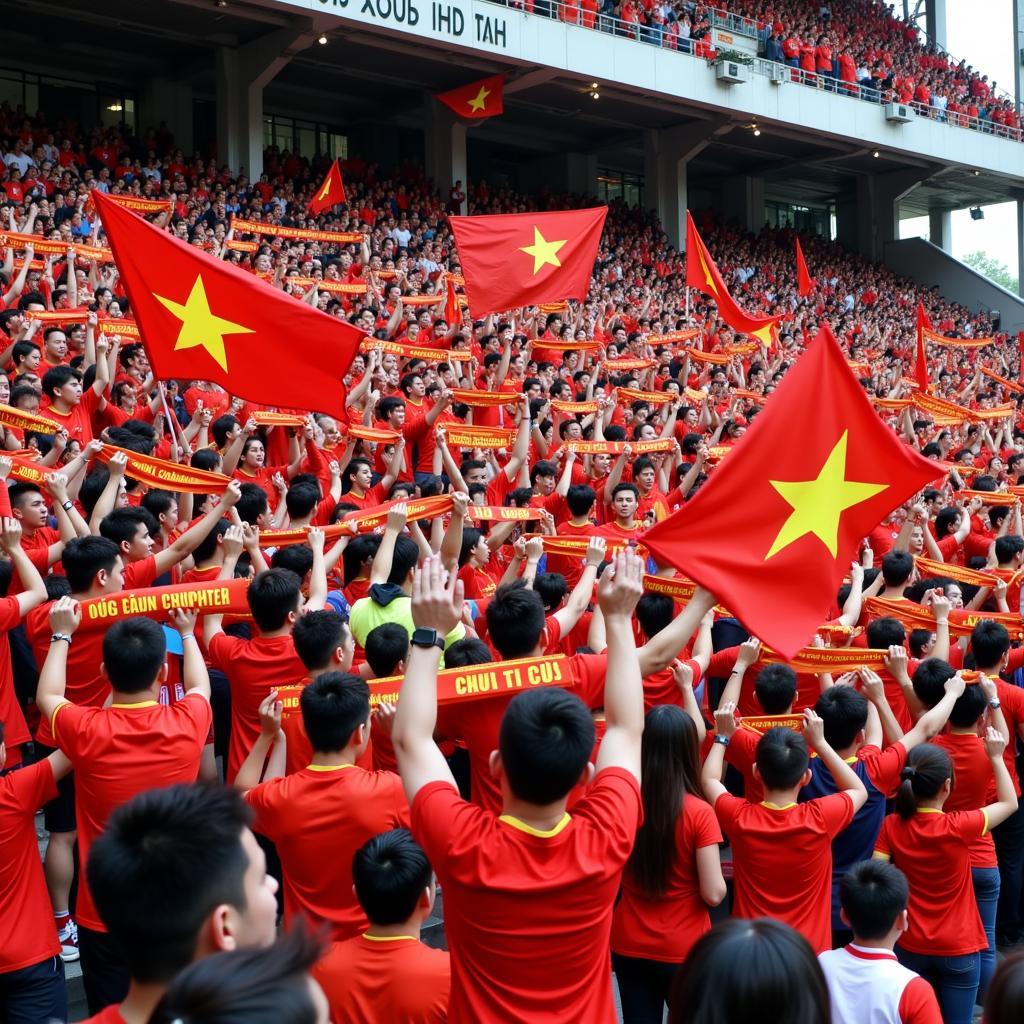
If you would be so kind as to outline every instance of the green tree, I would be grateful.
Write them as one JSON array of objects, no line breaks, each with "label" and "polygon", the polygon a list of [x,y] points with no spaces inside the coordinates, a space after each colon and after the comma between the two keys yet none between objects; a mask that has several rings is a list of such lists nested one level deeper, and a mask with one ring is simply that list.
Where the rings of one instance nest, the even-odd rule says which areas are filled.
[{"label": "green tree", "polygon": [[1018,277],[1011,272],[1009,267],[981,251],[975,251],[963,257],[962,262],[995,283],[1014,293],[1018,291]]}]

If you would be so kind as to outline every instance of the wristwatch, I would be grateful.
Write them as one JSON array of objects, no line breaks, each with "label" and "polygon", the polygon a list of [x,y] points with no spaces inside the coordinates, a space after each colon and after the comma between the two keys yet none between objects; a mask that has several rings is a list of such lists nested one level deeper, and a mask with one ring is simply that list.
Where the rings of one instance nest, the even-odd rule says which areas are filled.
[{"label": "wristwatch", "polygon": [[726,747],[730,744],[731,738],[723,734],[716,734],[713,740],[713,743],[717,743],[722,745],[722,746]]},{"label": "wristwatch", "polygon": [[991,710],[997,710],[1001,708],[1001,701],[997,698],[993,698],[988,701],[988,705]]},{"label": "wristwatch", "polygon": [[411,644],[418,647],[429,648],[434,646],[443,651],[445,643],[444,637],[435,630],[427,628],[415,628],[411,636]]}]

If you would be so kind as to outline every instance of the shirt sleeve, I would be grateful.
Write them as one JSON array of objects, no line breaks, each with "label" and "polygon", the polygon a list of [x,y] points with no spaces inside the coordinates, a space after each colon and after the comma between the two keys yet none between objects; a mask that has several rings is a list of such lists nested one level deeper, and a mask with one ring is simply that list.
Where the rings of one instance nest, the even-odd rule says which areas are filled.
[{"label": "shirt sleeve", "polygon": [[96,709],[82,708],[66,700],[58,705],[50,721],[50,728],[56,744],[69,758],[74,759],[78,746],[77,742],[81,733],[85,718],[93,713]]},{"label": "shirt sleeve", "polygon": [[900,774],[906,763],[907,751],[901,740],[883,751],[874,746],[864,747],[858,752],[858,757],[864,764],[871,783],[888,798],[892,797],[900,782]]},{"label": "shirt sleeve", "polygon": [[151,586],[156,577],[156,558],[152,555],[144,559],[131,563],[124,569],[124,586],[126,590],[137,588],[143,588]]},{"label": "shirt sleeve", "polygon": [[570,665],[575,681],[572,691],[584,701],[587,706],[592,708],[601,706],[604,698],[604,686],[607,667],[607,652],[596,655],[575,655],[570,660]]},{"label": "shirt sleeve", "polygon": [[276,841],[278,834],[276,809],[278,802],[275,798],[280,785],[280,779],[273,779],[262,783],[247,792],[244,797],[245,801],[253,811],[255,818],[253,825],[255,831],[265,836],[272,841]]},{"label": "shirt sleeve", "polygon": [[845,791],[827,796],[809,801],[807,805],[814,808],[816,813],[821,815],[821,823],[825,832],[833,838],[850,824],[855,813],[852,799]]},{"label": "shirt sleeve", "polygon": [[703,801],[687,796],[688,806],[692,803],[695,809],[695,825],[694,829],[695,845],[698,849],[722,843],[723,839],[720,826],[713,809]]},{"label": "shirt sleeve", "polygon": [[212,711],[210,703],[202,694],[195,692],[188,692],[183,700],[176,701],[172,706],[176,712],[190,719],[197,739],[204,740],[208,734],[212,720]]},{"label": "shirt sleeve", "polygon": [[942,1024],[941,1011],[933,988],[923,977],[915,977],[906,986],[901,996],[898,1006],[899,1021],[903,1024]]},{"label": "shirt sleeve", "polygon": [[6,632],[14,628],[19,622],[21,618],[20,607],[17,597],[5,597],[0,600],[0,631]]},{"label": "shirt sleeve", "polygon": [[710,677],[717,677],[728,676],[735,664],[739,650],[738,645],[717,651],[711,655],[706,675]]},{"label": "shirt sleeve", "polygon": [[889,816],[883,822],[882,827],[875,842],[873,852],[875,857],[888,861],[891,860],[892,851],[888,833]]},{"label": "shirt sleeve", "polygon": [[232,662],[234,655],[243,643],[239,638],[233,637],[223,632],[219,632],[214,635],[208,647],[208,652],[210,659],[214,666],[222,670],[226,669]]},{"label": "shirt sleeve", "polygon": [[624,863],[634,845],[636,833],[643,821],[642,803],[639,782],[629,771],[616,767],[610,767],[599,772],[585,797],[573,808],[572,817],[588,820],[595,826],[605,846],[606,855],[619,863]]},{"label": "shirt sleeve", "polygon": [[713,809],[720,826],[722,830],[728,833],[734,828],[738,819],[738,815],[747,802],[728,793],[721,793],[713,804]]},{"label": "shirt sleeve", "polygon": [[755,760],[758,737],[753,731],[741,727],[737,729],[725,751],[725,761],[741,772],[750,767]]},{"label": "shirt sleeve", "polygon": [[448,781],[435,781],[421,788],[414,797],[411,807],[411,831],[426,853],[431,864],[440,877],[445,878],[449,851],[454,840],[467,834],[482,833],[486,812],[462,799],[456,788]]},{"label": "shirt sleeve", "polygon": [[988,833],[989,827],[987,812],[983,809],[970,811],[952,812],[947,815],[946,820],[951,830],[967,841],[974,840]]},{"label": "shirt sleeve", "polygon": [[9,778],[13,793],[18,806],[24,813],[33,814],[43,804],[55,798],[58,792],[50,761],[45,759],[35,764],[9,774]]}]

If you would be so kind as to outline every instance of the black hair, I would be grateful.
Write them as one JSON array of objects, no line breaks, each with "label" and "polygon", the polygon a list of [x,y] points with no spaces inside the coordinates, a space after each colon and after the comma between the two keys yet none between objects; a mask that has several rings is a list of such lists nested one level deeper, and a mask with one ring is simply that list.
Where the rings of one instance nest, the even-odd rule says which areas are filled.
[{"label": "black hair", "polygon": [[89,590],[97,574],[101,571],[112,572],[120,553],[117,546],[114,542],[103,537],[89,536],[71,539],[65,546],[61,558],[65,573],[73,593],[82,594]]},{"label": "black hair", "polygon": [[908,552],[900,551],[890,551],[883,557],[881,568],[886,587],[896,587],[907,583],[912,575],[914,564],[913,558]]},{"label": "black hair", "polygon": [[141,499],[140,506],[151,514],[157,522],[159,528],[159,516],[168,513],[177,502],[177,497],[175,493],[165,490],[153,488],[147,491]]},{"label": "black hair", "polygon": [[403,534],[398,536],[395,543],[391,567],[388,577],[387,582],[399,586],[404,585],[410,574],[416,566],[419,556],[419,548],[411,538]]},{"label": "black hair", "polygon": [[499,731],[499,749],[506,779],[513,794],[519,799],[534,805],[548,805],[567,796],[580,779],[589,761],[595,739],[595,726],[589,710],[579,697],[556,687],[518,693],[506,708]]},{"label": "black hair", "polygon": [[935,522],[935,529],[937,538],[941,539],[954,531],[962,513],[960,508],[953,506],[947,506],[939,511],[936,515]]},{"label": "black hair", "polygon": [[274,1024],[316,1024],[318,1013],[309,982],[309,972],[323,953],[321,943],[298,926],[267,948],[247,948],[218,953],[202,958],[184,970],[175,978],[154,1011],[149,1024]]},{"label": "black hair", "polygon": [[656,900],[665,895],[677,858],[676,829],[687,795],[703,798],[700,780],[700,757],[697,730],[688,714],[676,705],[657,705],[646,713],[641,752],[641,786],[643,806],[643,823],[638,831],[626,869],[647,899]]},{"label": "black hair", "polygon": [[564,575],[560,573],[546,572],[537,575],[533,582],[533,589],[540,595],[547,612],[552,612],[558,609],[569,590],[567,581]]},{"label": "black hair", "polygon": [[125,693],[137,693],[146,690],[156,679],[166,660],[166,641],[163,629],[157,622],[146,618],[131,618],[114,622],[107,630],[102,641],[104,669],[113,689]]},{"label": "black hair", "polygon": [[906,764],[901,773],[901,782],[895,796],[895,812],[904,820],[911,818],[917,810],[917,801],[935,798],[947,781],[953,779],[953,766],[949,755],[946,750],[931,743],[926,743],[913,748],[908,754]]},{"label": "black hair", "polygon": [[221,462],[221,457],[217,452],[209,448],[200,448],[190,456],[190,467],[210,472],[216,472]]},{"label": "black hair", "polygon": [[451,644],[445,651],[445,668],[460,668],[472,665],[485,664],[493,661],[493,656],[491,650],[483,641],[476,637],[467,637]]},{"label": "black hair", "polygon": [[955,671],[949,663],[937,658],[930,658],[921,662],[914,671],[912,683],[915,694],[924,706],[929,709],[935,707],[942,699],[945,693],[945,682],[955,675]]},{"label": "black hair", "polygon": [[899,916],[907,907],[909,896],[909,885],[906,875],[893,864],[878,860],[867,860],[855,864],[841,876],[839,887],[840,904],[856,939],[877,940],[884,939],[893,928]]},{"label": "black hair", "polygon": [[374,925],[385,926],[400,924],[408,920],[414,912],[425,889],[431,885],[433,878],[432,868],[425,853],[407,829],[397,828],[377,835],[366,841],[356,852],[353,858],[352,871],[353,882],[357,898],[369,921]]},{"label": "black hair", "polygon": [[319,487],[315,484],[304,482],[293,482],[288,489],[285,498],[285,504],[290,519],[295,520],[305,518],[313,512],[321,498]]},{"label": "black hair", "polygon": [[809,759],[807,744],[803,736],[786,727],[775,727],[768,730],[758,741],[755,760],[765,789],[777,790],[790,788],[798,784],[807,770]]},{"label": "black hair", "polygon": [[829,992],[824,975],[810,944],[800,933],[775,919],[727,919],[703,935],[692,948],[675,979],[669,998],[669,1024],[722,1024],[760,1020],[784,1022],[788,1024],[828,1024],[832,1020]]},{"label": "black hair", "polygon": [[375,678],[386,677],[395,674],[398,666],[407,657],[409,645],[409,633],[405,626],[394,622],[378,625],[367,634],[364,646],[366,660]]},{"label": "black hair", "polygon": [[53,399],[56,391],[74,380],[82,381],[82,376],[79,372],[66,365],[58,365],[48,370],[42,377],[41,384],[43,393],[48,397]]},{"label": "black hair", "polygon": [[902,622],[892,617],[882,617],[869,622],[866,629],[866,637],[869,648],[880,649],[902,645],[906,637],[906,631]]},{"label": "black hair", "polygon": [[529,476],[531,485],[535,485],[539,477],[556,477],[558,473],[557,465],[550,461],[544,460],[540,460],[531,468]]},{"label": "black hair", "polygon": [[241,839],[253,816],[239,794],[221,785],[193,784],[146,790],[114,810],[103,831],[90,847],[86,869],[91,896],[133,979],[143,983],[167,983],[194,959],[204,922],[218,905],[227,904],[244,911],[247,905],[243,880],[249,859]]},{"label": "black hair", "polygon": [[343,583],[346,587],[356,579],[362,567],[362,563],[373,558],[380,545],[381,539],[380,535],[365,534],[353,537],[345,549],[342,556],[343,576]]},{"label": "black hair", "polygon": [[230,414],[222,414],[214,419],[211,425],[211,432],[217,447],[223,449],[228,442],[228,436],[238,425],[238,421],[234,415]]},{"label": "black hair", "polygon": [[568,489],[565,500],[571,515],[577,518],[585,516],[590,512],[596,500],[596,494],[593,488],[586,484],[573,484]]},{"label": "black hair", "polygon": [[675,604],[672,598],[662,594],[652,593],[644,593],[637,604],[635,612],[636,619],[645,637],[649,639],[667,627],[675,616]]},{"label": "black hair", "polygon": [[779,664],[769,664],[760,669],[755,680],[755,693],[758,701],[766,714],[773,715],[786,713],[794,702],[797,691],[797,679],[795,671],[789,665]]},{"label": "black hair", "polygon": [[405,408],[406,404],[405,400],[396,396],[386,396],[377,404],[377,418],[380,420],[387,420],[392,412],[400,408]]},{"label": "black hair", "polygon": [[1024,538],[1016,534],[1008,534],[995,539],[995,554],[997,561],[1001,564],[1009,561],[1017,555],[1024,552]]},{"label": "black hair", "polygon": [[923,659],[925,648],[932,638],[934,634],[932,630],[924,628],[914,628],[910,633],[907,639],[907,645],[910,653],[914,658]]},{"label": "black hair", "polygon": [[823,720],[825,739],[834,750],[844,750],[854,743],[858,735],[866,726],[869,714],[868,701],[862,693],[848,686],[834,686],[820,695],[815,705],[815,711]]},{"label": "black hair", "polygon": [[361,677],[347,673],[331,671],[318,676],[303,688],[299,699],[304,728],[314,751],[335,752],[342,750],[349,744],[357,727],[368,722],[370,711],[370,694],[368,685]]},{"label": "black hair", "polygon": [[313,551],[305,544],[292,544],[277,548],[271,559],[271,567],[293,571],[302,581],[311,570],[313,565]]},{"label": "black hair", "polygon": [[490,640],[503,659],[521,658],[530,655],[537,646],[545,625],[545,609],[541,597],[520,579],[498,587],[487,606],[485,614]]},{"label": "black hair", "polygon": [[980,686],[975,684],[966,685],[964,692],[955,702],[949,716],[949,725],[959,728],[966,728],[974,726],[985,711],[987,704],[986,697]]},{"label": "black hair", "polygon": [[1010,647],[1010,636],[1005,626],[990,619],[982,619],[971,631],[970,650],[974,657],[977,667],[983,670],[996,670]]},{"label": "black hair", "polygon": [[138,528],[141,524],[150,536],[159,533],[159,523],[149,511],[141,507],[126,506],[108,513],[100,522],[100,535],[118,545],[134,541],[138,534]]},{"label": "black hair", "polygon": [[325,669],[330,666],[333,652],[344,645],[346,637],[347,627],[341,615],[331,609],[322,609],[307,612],[296,620],[292,633],[292,637],[296,652],[308,671],[312,672]]},{"label": "black hair", "polygon": [[210,531],[199,543],[193,551],[193,558],[196,564],[209,560],[214,554],[217,548],[219,540],[228,530],[230,523],[228,519],[221,519],[216,521]]},{"label": "black hair", "polygon": [[264,633],[281,629],[286,624],[289,613],[297,613],[300,599],[301,580],[296,574],[286,569],[271,569],[258,574],[252,581],[247,592],[247,601],[257,627]]},{"label": "black hair", "polygon": [[482,538],[483,534],[479,529],[471,527],[464,527],[463,529],[461,546],[458,558],[458,566],[461,568],[467,564],[473,550]]},{"label": "black hair", "polygon": [[234,506],[242,522],[255,526],[262,515],[266,513],[269,506],[268,498],[265,492],[259,485],[247,482],[241,484],[239,501]]}]

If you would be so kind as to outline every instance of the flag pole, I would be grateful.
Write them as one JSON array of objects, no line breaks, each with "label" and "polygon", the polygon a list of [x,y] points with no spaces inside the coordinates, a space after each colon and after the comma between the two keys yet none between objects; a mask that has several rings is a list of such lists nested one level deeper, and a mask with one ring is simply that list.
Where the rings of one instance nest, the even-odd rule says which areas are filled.
[{"label": "flag pole", "polygon": [[686,286],[685,291],[685,317],[688,325],[690,318],[690,290],[689,286]]},{"label": "flag pole", "polygon": [[167,401],[165,387],[163,381],[158,381],[158,388],[165,417],[168,422],[168,426],[174,446],[182,448],[182,455],[187,447],[184,443],[179,444],[179,437],[176,428],[176,417],[172,414]]}]

